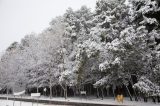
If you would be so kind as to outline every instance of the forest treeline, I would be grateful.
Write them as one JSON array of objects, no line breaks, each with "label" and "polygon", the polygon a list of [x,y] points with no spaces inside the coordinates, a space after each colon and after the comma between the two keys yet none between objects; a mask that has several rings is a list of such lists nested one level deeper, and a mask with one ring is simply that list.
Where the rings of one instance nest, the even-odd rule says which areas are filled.
[{"label": "forest treeline", "polygon": [[19,43],[17,42],[12,43],[1,57],[0,64],[0,87],[1,93],[5,93],[9,90],[13,91],[18,86],[23,87],[30,93],[34,91],[43,92],[43,88],[47,88],[50,97],[60,95],[66,98],[68,94],[78,95],[82,91],[87,91],[88,95],[106,96],[105,94],[116,96],[117,92],[123,93],[129,96],[132,101],[134,96],[137,101],[140,96],[147,97],[156,97],[160,96],[160,0],[130,0],[127,4],[125,0],[98,0],[94,11],[92,12],[86,6],[82,6],[78,11],[74,11],[70,8],[66,10],[66,13],[62,16],[57,17],[52,20],[49,27],[39,34],[32,33],[25,36]]}]

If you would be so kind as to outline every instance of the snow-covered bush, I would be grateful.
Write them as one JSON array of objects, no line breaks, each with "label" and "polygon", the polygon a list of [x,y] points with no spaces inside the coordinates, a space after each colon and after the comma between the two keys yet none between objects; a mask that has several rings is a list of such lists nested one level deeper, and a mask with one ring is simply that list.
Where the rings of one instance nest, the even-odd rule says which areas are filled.
[{"label": "snow-covered bush", "polygon": [[148,96],[156,96],[160,95],[160,86],[158,86],[145,77],[143,76],[142,76],[137,83],[133,85],[133,88],[136,89],[142,93]]}]

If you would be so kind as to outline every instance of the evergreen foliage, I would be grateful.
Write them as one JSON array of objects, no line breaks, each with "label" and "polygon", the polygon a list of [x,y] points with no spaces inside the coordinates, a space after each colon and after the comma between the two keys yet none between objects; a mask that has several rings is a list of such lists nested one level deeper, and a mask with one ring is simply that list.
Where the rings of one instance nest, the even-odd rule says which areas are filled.
[{"label": "evergreen foliage", "polygon": [[[129,0],[128,4],[125,4],[125,0],[97,0],[95,11],[91,12],[86,6],[82,6],[78,11],[73,11],[70,7],[63,16],[57,17],[50,22],[50,26],[41,33],[37,35],[33,33],[24,37],[20,43],[15,42],[10,45],[0,59],[0,88],[4,89],[14,89],[14,86],[22,86],[28,89],[37,88],[37,93],[40,88],[49,87],[52,93],[52,87],[56,89],[60,87],[64,92],[64,96],[67,97],[67,90],[71,88],[75,94],[83,90],[91,84],[94,88],[101,89],[102,94],[105,89],[112,88],[114,94],[116,87],[121,88],[125,86],[130,97],[132,97],[128,88],[130,85],[135,90],[149,96],[160,95],[160,0]],[[136,79],[139,81],[134,81]],[[134,95],[136,96],[136,91]]]}]

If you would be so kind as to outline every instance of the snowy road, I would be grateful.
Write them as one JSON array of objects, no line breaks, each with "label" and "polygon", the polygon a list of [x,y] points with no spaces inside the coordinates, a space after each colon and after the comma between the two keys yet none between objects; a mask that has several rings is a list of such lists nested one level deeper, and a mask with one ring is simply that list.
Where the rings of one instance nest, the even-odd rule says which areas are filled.
[{"label": "snowy road", "polygon": [[39,104],[37,105],[37,103],[33,103],[33,105],[32,104],[31,102],[25,102],[15,101],[15,102],[10,100],[6,101],[8,100],[0,100],[0,106],[65,106],[67,105],[51,105],[43,104]]},{"label": "snowy road", "polygon": [[[123,103],[119,103],[112,98],[104,98],[104,100],[90,97],[90,98],[85,99],[83,98],[68,98],[66,101],[64,98],[58,97],[50,99],[45,97],[41,97],[40,99],[42,100],[40,101],[45,100],[51,101],[64,102],[72,102],[76,104],[77,103],[84,104],[82,103],[89,104],[97,104],[97,106],[101,104],[108,105],[115,105],[119,106],[123,105],[124,106],[124,105],[129,106],[160,106],[160,103],[153,103],[152,100],[150,100],[146,103],[142,101],[144,100],[140,101],[136,102],[137,101],[130,101],[129,98],[125,98]],[[21,102],[21,105],[20,104],[19,100],[18,102],[17,100],[14,104],[13,100],[1,100],[0,98],[0,106],[33,106],[37,106],[37,104],[38,103],[33,103],[33,105],[32,104],[32,102]],[[53,105],[44,104],[48,102],[45,102],[44,103],[38,104],[38,106],[68,106],[66,105],[54,105],[52,104]],[[30,98],[29,96],[28,99]],[[27,97],[26,98],[27,100]]]}]

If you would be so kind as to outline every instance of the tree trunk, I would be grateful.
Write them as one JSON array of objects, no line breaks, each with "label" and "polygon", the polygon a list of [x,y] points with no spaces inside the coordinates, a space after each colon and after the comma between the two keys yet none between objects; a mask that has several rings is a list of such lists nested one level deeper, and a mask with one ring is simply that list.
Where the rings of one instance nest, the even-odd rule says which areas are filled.
[{"label": "tree trunk", "polygon": [[109,95],[109,88],[106,88],[107,94],[108,97]]},{"label": "tree trunk", "polygon": [[144,102],[147,102],[148,101],[146,96],[142,97],[144,98]]},{"label": "tree trunk", "polygon": [[131,101],[132,101],[132,96],[127,86],[125,84],[125,86],[127,90]]},{"label": "tree trunk", "polygon": [[60,96],[63,97],[64,96],[64,92],[63,94],[64,91],[63,88],[60,88]]},{"label": "tree trunk", "polygon": [[55,95],[57,98],[57,87],[55,87]]},{"label": "tree trunk", "polygon": [[157,98],[158,103],[160,103],[160,97],[158,95]]},{"label": "tree trunk", "polygon": [[74,88],[76,87],[72,88],[74,95],[75,98],[76,94],[76,88]]},{"label": "tree trunk", "polygon": [[64,88],[64,96],[66,100],[66,90]]},{"label": "tree trunk", "polygon": [[65,84],[65,99],[67,99],[67,86]]},{"label": "tree trunk", "polygon": [[153,95],[152,98],[152,102],[156,103],[156,99]]},{"label": "tree trunk", "polygon": [[63,88],[61,88],[60,91],[60,96],[63,97]]},{"label": "tree trunk", "polygon": [[112,86],[112,90],[114,97],[114,101],[115,99],[115,93],[113,88]]},{"label": "tree trunk", "polygon": [[64,92],[63,91],[65,99],[67,99],[67,85],[65,85],[63,86],[65,87],[61,86]]},{"label": "tree trunk", "polygon": [[50,100],[52,97],[52,86],[50,84]]},{"label": "tree trunk", "polygon": [[[135,95],[135,101],[138,101],[138,99],[135,89],[133,89],[133,91]],[[133,88],[133,81],[131,76],[129,77],[131,77],[130,81]]]},{"label": "tree trunk", "polygon": [[37,88],[37,94],[39,91],[38,86]]},{"label": "tree trunk", "polygon": [[67,98],[66,93],[66,89],[64,89],[64,96],[66,100]]},{"label": "tree trunk", "polygon": [[92,85],[90,85],[89,88],[89,95],[93,94],[92,93]]},{"label": "tree trunk", "polygon": [[8,87],[7,89],[7,102],[8,100],[8,93],[9,95]]},{"label": "tree trunk", "polygon": [[104,96],[103,87],[101,89],[102,99],[103,101]]},{"label": "tree trunk", "polygon": [[99,98],[99,92],[98,88],[96,88],[97,92],[97,98]]}]

